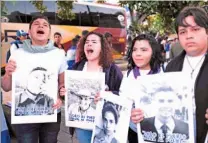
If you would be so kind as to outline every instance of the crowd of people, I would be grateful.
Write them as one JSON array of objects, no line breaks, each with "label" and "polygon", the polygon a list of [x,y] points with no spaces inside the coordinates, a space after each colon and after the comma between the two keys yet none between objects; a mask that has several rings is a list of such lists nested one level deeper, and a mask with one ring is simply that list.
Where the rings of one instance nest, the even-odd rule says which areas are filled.
[{"label": "crowd of people", "polygon": [[[127,78],[135,79],[139,76],[157,74],[163,72],[181,71],[189,75],[193,82],[194,94],[193,106],[194,112],[194,131],[195,143],[203,143],[208,140],[208,80],[205,79],[208,72],[208,57],[207,53],[208,45],[208,15],[203,9],[196,7],[185,7],[179,14],[176,19],[175,29],[178,37],[166,39],[161,49],[161,41],[149,34],[140,34],[133,39],[128,50],[128,71],[123,75],[120,69],[113,61],[112,50],[112,34],[108,33],[103,34],[94,32],[83,31],[82,36],[77,35],[72,41],[71,47],[65,53],[61,40],[62,36],[58,31],[54,35],[55,44],[49,39],[51,32],[51,27],[47,17],[41,16],[36,17],[30,22],[28,34],[21,30],[17,32],[18,36],[17,42],[12,43],[10,55],[8,53],[8,62],[5,68],[6,72],[1,81],[1,86],[4,91],[8,91],[12,90],[12,73],[21,67],[20,64],[24,64],[24,60],[29,56],[33,56],[34,61],[40,58],[39,55],[44,56],[44,63],[49,63],[53,62],[52,66],[56,73],[58,94],[56,103],[52,102],[51,106],[56,109],[60,109],[66,90],[64,84],[64,70],[72,70],[92,72],[105,72],[105,80],[106,90],[118,95],[121,90],[121,85],[123,76]],[[54,123],[15,124],[15,129],[17,138],[17,142],[22,143],[49,143],[56,143],[60,125],[61,116],[60,110],[58,110],[58,121]],[[144,120],[144,115],[143,110],[133,107],[131,113],[131,119],[129,127],[128,138],[129,143],[138,143],[137,129],[136,124],[141,123],[141,127],[148,126],[154,128],[154,120],[153,118]],[[91,143],[92,131],[79,128],[75,128],[79,143]],[[162,96],[161,94],[157,96],[159,102],[161,98],[166,99],[169,103],[172,98],[170,91],[163,93],[171,97]],[[95,136],[95,142],[99,142],[104,137],[104,130]],[[184,130],[180,131],[187,135],[187,123],[182,123]],[[55,57],[51,58],[51,53],[62,60],[55,61]],[[176,119],[172,119],[171,114],[167,118],[176,123]],[[101,98],[98,94],[95,98],[95,103]],[[108,111],[104,111],[102,119],[104,119]],[[168,62],[167,66],[163,66],[165,61],[164,56]],[[117,142],[115,138],[108,143]],[[159,118],[159,116],[165,116],[161,114],[154,118]],[[114,122],[118,122],[115,118]],[[25,101],[28,99],[25,96]],[[30,38],[25,37],[29,35]],[[166,126],[166,132],[168,127]]]}]

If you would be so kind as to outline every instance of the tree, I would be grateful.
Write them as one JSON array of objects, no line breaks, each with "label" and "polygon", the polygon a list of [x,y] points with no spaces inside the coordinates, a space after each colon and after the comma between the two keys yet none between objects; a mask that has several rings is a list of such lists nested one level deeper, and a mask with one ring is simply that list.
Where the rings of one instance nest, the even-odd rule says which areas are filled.
[{"label": "tree", "polygon": [[[73,5],[73,1],[58,1],[60,0],[56,1],[57,5],[57,16],[61,19],[73,20],[75,18],[75,14],[72,11]],[[43,1],[30,1],[36,8],[40,13],[42,13],[47,12],[47,8],[43,3]]]},{"label": "tree", "polygon": [[1,15],[3,16],[7,14],[7,9],[5,5],[5,2],[3,1],[1,1]]},{"label": "tree", "polygon": [[150,15],[154,14],[158,14],[161,16],[164,26],[164,28],[170,31],[171,31],[172,27],[172,24],[174,20],[180,11],[182,9],[187,6],[200,6],[205,5],[206,2],[204,1],[120,1],[120,5],[123,6],[128,6],[130,10],[131,16],[134,14],[132,14],[134,10],[138,12],[136,20],[138,24],[140,24]]}]

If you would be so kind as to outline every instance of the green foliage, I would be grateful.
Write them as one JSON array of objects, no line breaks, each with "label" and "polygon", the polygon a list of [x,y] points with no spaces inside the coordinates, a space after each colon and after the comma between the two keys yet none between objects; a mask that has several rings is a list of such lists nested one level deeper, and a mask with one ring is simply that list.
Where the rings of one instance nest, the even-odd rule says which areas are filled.
[{"label": "green foliage", "polygon": [[30,1],[30,3],[32,3],[40,13],[42,13],[47,12],[47,8],[44,4],[43,6],[43,1]]},{"label": "green foliage", "polygon": [[107,1],[103,0],[97,0],[97,3],[105,3]]},{"label": "green foliage", "polygon": [[[155,24],[150,24],[149,26],[155,25],[154,26],[154,27],[156,26],[157,28],[155,29],[151,27],[150,29],[157,31],[158,26],[158,22],[159,23],[163,26],[159,26],[164,30],[162,31],[168,31],[172,32],[173,30],[173,24],[174,20],[180,11],[181,10],[185,7],[188,6],[201,6],[206,4],[206,2],[204,1],[189,1],[186,0],[182,1],[120,1],[120,5],[123,6],[128,6],[130,10],[131,11],[135,10],[138,14],[137,19],[138,20],[145,14],[148,16],[154,14],[158,15],[155,20],[156,20]],[[140,22],[142,22],[141,20]],[[161,17],[158,17],[159,16]]]},{"label": "green foliage", "polygon": [[60,19],[64,19],[71,20],[75,18],[75,14],[72,12],[73,5],[73,1],[57,1],[58,14],[57,14]]},{"label": "green foliage", "polygon": [[[61,19],[71,20],[75,18],[75,14],[73,13],[72,12],[73,5],[73,1],[56,1],[57,5],[57,16]],[[43,1],[30,1],[36,8],[40,13],[42,13],[47,12],[47,8],[43,3]]]},{"label": "green foliage", "polygon": [[7,15],[8,10],[5,5],[5,2],[3,1],[1,1],[1,15],[3,16]]}]

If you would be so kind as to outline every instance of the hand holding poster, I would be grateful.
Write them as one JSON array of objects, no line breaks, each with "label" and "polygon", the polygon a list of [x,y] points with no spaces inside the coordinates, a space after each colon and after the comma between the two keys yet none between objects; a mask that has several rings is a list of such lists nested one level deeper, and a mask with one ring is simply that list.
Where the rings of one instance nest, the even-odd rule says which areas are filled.
[{"label": "hand holding poster", "polygon": [[105,86],[105,74],[103,73],[86,72],[80,71],[66,71],[65,74],[65,85],[66,89],[65,106],[65,116],[66,126],[81,128],[86,129],[92,129],[93,127],[95,115],[95,109],[94,96],[102,90],[104,90]]},{"label": "hand holding poster", "polygon": [[127,98],[115,95],[113,93],[109,92],[101,92],[101,95],[102,99],[97,104],[95,121],[95,125],[93,131],[92,140],[91,138],[91,143],[126,143],[127,139],[129,125],[131,109],[132,105],[132,101],[127,99]]},{"label": "hand holding poster", "polygon": [[135,96],[135,102],[136,108],[141,108],[144,112],[144,120],[137,126],[137,130],[139,134],[138,136],[139,142],[143,143],[144,142],[155,142],[182,143],[187,142],[191,143],[194,139],[193,126],[193,113],[192,98],[193,94],[191,89],[192,85],[188,77],[181,73],[166,73],[164,74],[153,75],[141,76],[135,82],[136,87],[137,85],[137,90],[133,90],[140,96]]}]

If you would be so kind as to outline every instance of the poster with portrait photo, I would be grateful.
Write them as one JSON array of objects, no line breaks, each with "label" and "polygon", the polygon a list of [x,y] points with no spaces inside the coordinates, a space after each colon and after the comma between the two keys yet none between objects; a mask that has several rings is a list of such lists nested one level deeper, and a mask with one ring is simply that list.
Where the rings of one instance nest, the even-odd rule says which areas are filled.
[{"label": "poster with portrait photo", "polygon": [[127,142],[127,138],[129,127],[130,117],[132,104],[132,100],[125,98],[125,96],[121,96],[115,95],[111,92],[109,92],[103,91],[105,92],[101,92],[101,99],[97,104],[95,122],[92,136],[91,143],[125,143]]},{"label": "poster with portrait photo", "polygon": [[138,139],[140,143],[151,142],[157,142],[164,143],[162,142],[174,143],[178,142],[179,143],[190,143],[194,140],[193,117],[193,108],[192,103],[193,93],[192,82],[188,76],[180,72],[173,72],[171,73],[164,73],[153,75],[148,75],[139,77],[135,82],[136,90],[134,90],[135,99],[135,104],[136,108],[141,108],[144,112],[144,119],[137,125]]},{"label": "poster with portrait photo", "polygon": [[65,101],[65,120],[66,126],[79,128],[92,130],[94,122],[95,114],[95,108],[96,106],[94,102],[94,98],[96,94],[103,90],[105,90],[105,73],[99,72],[92,72],[76,71],[69,70],[65,71],[65,86],[66,90]]},{"label": "poster with portrait photo", "polygon": [[30,64],[25,63],[25,65],[20,65],[13,74],[12,77],[12,113],[11,111],[12,119],[12,124],[36,123],[52,122],[56,122],[57,120],[57,110],[53,110],[53,106],[56,102],[57,98],[57,92],[58,88],[57,77],[58,77],[56,73],[54,73],[50,66],[45,66],[41,64],[36,63]]}]

